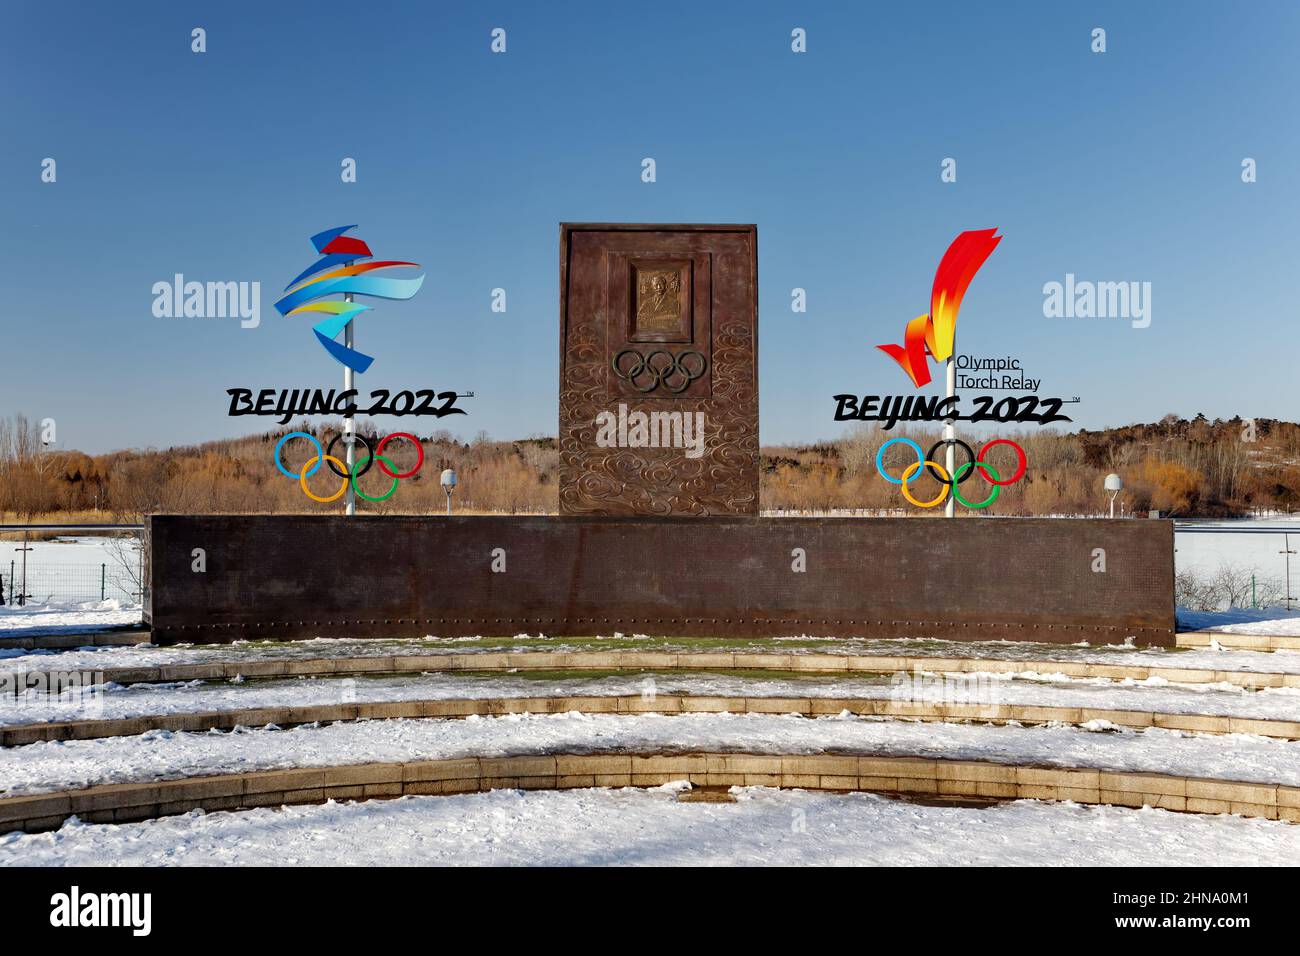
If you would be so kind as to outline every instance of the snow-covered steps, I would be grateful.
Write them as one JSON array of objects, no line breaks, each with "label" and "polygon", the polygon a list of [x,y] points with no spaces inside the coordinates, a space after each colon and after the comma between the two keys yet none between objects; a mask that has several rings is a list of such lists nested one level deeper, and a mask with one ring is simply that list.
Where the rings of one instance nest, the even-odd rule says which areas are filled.
[{"label": "snow-covered steps", "polygon": [[82,648],[57,652],[0,649],[0,670],[155,668],[167,665],[278,661],[414,657],[441,655],[614,652],[636,652],[674,655],[693,654],[863,657],[953,659],[992,659],[1002,661],[1084,663],[1292,673],[1300,674],[1300,650],[1265,653],[1210,648],[1192,649],[1139,648],[1126,645],[1060,645],[1013,642],[962,642],[927,640],[822,639],[803,637],[768,639],[686,639],[614,634],[606,637],[562,638],[522,635],[509,638],[454,638],[388,639],[372,637],[304,640],[285,642],[238,642],[227,645],[198,645]]},{"label": "snow-covered steps", "polygon": [[[113,659],[90,651],[0,661],[0,674],[24,674],[23,664],[32,664],[31,672],[83,669],[96,681],[121,684],[309,676],[351,676],[421,672],[602,671],[776,671],[815,674],[974,673],[1059,675],[1070,678],[1144,681],[1153,680],[1192,684],[1229,684],[1242,687],[1300,688],[1300,661],[1281,657],[1276,663],[1298,670],[1272,671],[1245,667],[1258,661],[1238,661],[1241,651],[1228,662],[1220,652],[1201,652],[1209,657],[1185,661],[1181,656],[1157,659],[1168,663],[1149,663],[1150,658],[1108,664],[1084,660],[954,657],[752,653],[603,651],[535,651],[516,653],[446,653],[344,657],[307,657],[211,659],[206,662],[115,667],[106,665]],[[1249,655],[1264,659],[1264,667],[1274,655]],[[1204,663],[1228,666],[1195,666]]]},{"label": "snow-covered steps", "polygon": [[639,697],[562,697],[408,701],[385,703],[329,705],[153,715],[132,718],[22,725],[0,729],[0,746],[20,746],[37,742],[133,736],[157,730],[199,732],[269,724],[284,727],[321,722],[379,719],[414,719],[433,717],[497,716],[508,714],[601,713],[773,713],[818,716],[844,713],[885,718],[940,722],[973,722],[995,724],[1104,724],[1133,729],[1153,727],[1214,734],[1250,734],[1287,740],[1300,740],[1300,722],[1239,717],[1043,706],[943,704],[850,698],[713,698],[662,696],[648,702]]},{"label": "snow-covered steps", "polygon": [[482,794],[427,796],[205,814],[200,811],[137,823],[102,825],[69,822],[56,833],[0,835],[0,866],[188,865],[317,866],[471,866],[714,865],[721,858],[745,865],[789,866],[920,865],[1148,866],[1244,866],[1300,864],[1300,825],[1226,815],[1194,816],[1157,810],[1021,800],[974,809],[869,794],[735,788],[730,803],[678,802],[678,786],[645,789],[498,790]]},{"label": "snow-covered steps", "polygon": [[343,800],[471,793],[501,789],[546,790],[600,787],[658,787],[680,780],[707,787],[760,786],[810,790],[859,791],[938,798],[1033,799],[1137,807],[1148,806],[1195,813],[1226,813],[1300,823],[1300,787],[1092,769],[1013,765],[995,762],[878,755],[702,752],[674,753],[621,752],[467,757],[239,772],[188,779],[104,785],[40,795],[0,798],[0,831],[57,829],[71,816],[88,823],[127,822],[194,811],[232,810]]},{"label": "snow-covered steps", "polygon": [[595,713],[409,720],[395,719],[201,733],[150,732],[139,736],[32,744],[0,750],[0,795],[32,794],[112,783],[136,783],[247,771],[468,757],[567,753],[724,752],[791,754],[851,753],[860,755],[924,757],[928,759],[981,760],[1013,766],[1048,766],[1201,777],[1271,785],[1300,786],[1300,744],[1252,735],[1211,736],[1164,729],[1126,730],[1100,725],[1085,728],[1051,725],[1026,727],[885,720],[844,714],[815,718],[776,714],[701,713],[676,715]]},{"label": "snow-covered steps", "polygon": [[[148,630],[143,626],[140,606],[113,599],[72,605],[31,604],[24,606],[0,603],[0,647],[59,647],[91,645],[99,642],[103,635],[133,631],[139,635],[148,635]],[[74,638],[77,644],[65,643]]]},{"label": "snow-covered steps", "polygon": [[93,686],[79,695],[45,696],[30,693],[0,710],[0,746],[20,746],[36,742],[136,735],[158,730],[199,732],[269,724],[280,726],[370,719],[486,716],[516,713],[794,713],[807,716],[847,713],[879,717],[949,722],[1107,724],[1136,729],[1154,727],[1218,734],[1247,733],[1282,739],[1300,739],[1300,689],[1247,691],[1231,685],[1167,685],[1163,682],[1121,685],[1108,682],[1024,680],[1020,675],[961,674],[956,677],[891,680],[847,677],[778,679],[709,674],[671,674],[585,678],[478,677],[432,674],[412,677],[380,677],[364,680],[323,678],[245,683],[190,683],[175,685]]},{"label": "snow-covered steps", "polygon": [[[137,625],[126,625],[89,631],[59,628],[0,628],[0,649],[70,649],[84,647],[117,646],[131,646],[151,643],[151,632],[145,627]],[[1300,636],[1288,634],[1204,630],[1177,632],[1175,646],[1179,648],[1202,648],[1216,645],[1229,649],[1266,651],[1281,650],[1300,650]]]},{"label": "snow-covered steps", "polygon": [[0,628],[0,650],[57,650],[87,647],[116,647],[148,644],[151,638],[149,630],[137,627],[126,627],[119,629],[108,629],[90,632],[48,633],[28,633],[22,630],[6,631]]},{"label": "snow-covered steps", "polygon": [[369,703],[421,699],[557,696],[611,696],[675,694],[715,697],[860,697],[990,704],[1028,704],[1286,719],[1300,717],[1300,688],[1268,688],[1256,691],[1225,683],[1178,684],[1155,678],[1142,681],[1115,681],[1105,678],[1075,678],[1032,671],[996,673],[974,671],[955,674],[825,674],[752,670],[717,673],[705,671],[542,671],[522,669],[517,672],[436,672],[416,674],[369,674],[359,677],[308,677],[118,685],[96,684],[60,694],[55,680],[42,690],[14,681],[0,707],[0,726],[91,718],[122,718],[155,714],[358,702]]},{"label": "snow-covered steps", "polygon": [[1300,636],[1268,633],[1252,634],[1218,631],[1179,632],[1176,636],[1176,646],[1180,648],[1199,648],[1217,646],[1230,649],[1259,651],[1300,650]]}]

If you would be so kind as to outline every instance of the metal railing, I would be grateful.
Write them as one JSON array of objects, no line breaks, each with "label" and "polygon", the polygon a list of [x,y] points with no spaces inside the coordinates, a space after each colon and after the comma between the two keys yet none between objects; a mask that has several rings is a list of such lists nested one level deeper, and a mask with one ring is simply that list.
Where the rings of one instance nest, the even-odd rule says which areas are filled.
[{"label": "metal railing", "polygon": [[[1300,525],[1246,525],[1236,526],[1230,521],[1208,524],[1193,521],[1179,522],[1175,521],[1175,552],[1178,553],[1177,536],[1185,534],[1246,535],[1272,535],[1281,538],[1276,549],[1276,558],[1268,558],[1281,571],[1279,600],[1282,607],[1288,611],[1300,609],[1300,588],[1293,580],[1293,569],[1300,570]],[[1251,588],[1253,593],[1255,573],[1268,568],[1248,567],[1251,574]],[[1269,552],[1257,552],[1257,557],[1262,557]],[[1252,607],[1256,603],[1252,595]]]},{"label": "metal railing", "polygon": [[103,561],[98,564],[51,564],[32,562],[23,570],[15,559],[10,559],[7,566],[0,566],[0,605],[23,606],[30,604],[78,603],[116,599],[138,604],[141,600],[140,582],[123,568]]},{"label": "metal railing", "polygon": [[[23,607],[29,604],[74,603],[120,599],[142,604],[144,586],[143,569],[144,547],[139,547],[134,555],[115,555],[112,561],[67,561],[61,552],[52,560],[44,560],[44,543],[32,541],[32,534],[91,532],[142,536],[144,524],[0,524],[0,534],[21,534],[22,538],[7,561],[0,561],[0,605]],[[42,552],[41,557],[31,556],[36,551]],[[53,547],[64,546],[56,542]]]},{"label": "metal railing", "polygon": [[146,526],[141,524],[43,524],[0,524],[0,533],[83,531],[119,531],[142,532]]}]

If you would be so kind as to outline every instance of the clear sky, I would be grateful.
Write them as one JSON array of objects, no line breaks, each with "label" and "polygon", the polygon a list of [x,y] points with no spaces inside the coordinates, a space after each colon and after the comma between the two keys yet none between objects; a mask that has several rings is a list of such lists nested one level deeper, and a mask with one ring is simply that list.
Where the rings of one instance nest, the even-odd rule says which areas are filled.
[{"label": "clear sky", "polygon": [[[874,345],[901,341],[904,322],[926,311],[937,259],[960,230],[997,226],[1005,238],[973,283],[957,323],[959,352],[1020,358],[1044,395],[1079,396],[1075,421],[1087,428],[1158,419],[1162,414],[1295,418],[1300,416],[1298,93],[1295,62],[1300,12],[1297,2],[745,3],[118,2],[10,2],[0,32],[4,140],[0,148],[1,412],[56,419],[60,447],[92,451],[189,443],[266,429],[270,419],[227,418],[225,388],[334,386],[342,370],[311,337],[308,319],[279,317],[272,305],[288,281],[314,260],[310,234],[354,222],[379,257],[419,261],[428,279],[410,303],[378,301],[357,323],[357,346],[377,358],[364,387],[473,389],[469,416],[442,422],[463,437],[555,434],[558,378],[558,224],[563,221],[743,222],[759,225],[761,438],[764,444],[835,437],[832,393],[910,394],[912,385]],[[1151,282],[1151,327],[1136,330],[1124,319],[1045,319],[1043,285],[1070,273],[1082,280]],[[189,280],[261,282],[261,327],[241,330],[237,319],[155,318],[151,286],[180,272]],[[489,52],[492,28],[507,30],[507,53]],[[207,29],[207,53],[191,53],[192,28]],[[507,313],[490,311],[492,288],[507,289]],[[342,158],[356,158],[358,182],[340,181]],[[957,182],[939,181],[943,158],[957,159]],[[807,313],[791,312],[793,287],[807,289]],[[808,53],[791,52],[793,28],[806,28]],[[1090,52],[1092,28],[1106,29],[1106,53]],[[657,183],[641,182],[642,158],[656,159]],[[45,157],[57,160],[57,183],[40,181]],[[1258,182],[1242,183],[1243,158],[1257,161]]]}]

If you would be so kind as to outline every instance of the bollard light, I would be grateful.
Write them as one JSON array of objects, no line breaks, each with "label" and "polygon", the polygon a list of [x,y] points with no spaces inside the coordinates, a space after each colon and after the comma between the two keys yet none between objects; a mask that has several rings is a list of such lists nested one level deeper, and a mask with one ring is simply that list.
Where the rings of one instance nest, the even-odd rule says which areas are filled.
[{"label": "bollard light", "polygon": [[1115,501],[1118,495],[1123,490],[1123,480],[1118,474],[1112,473],[1105,478],[1104,484],[1105,490],[1111,493],[1110,498],[1110,517],[1115,518]]},{"label": "bollard light", "polygon": [[449,517],[452,513],[452,507],[451,505],[452,495],[457,483],[457,477],[454,469],[448,468],[442,471],[440,479],[440,483],[446,495],[447,503],[447,510],[446,512]]}]

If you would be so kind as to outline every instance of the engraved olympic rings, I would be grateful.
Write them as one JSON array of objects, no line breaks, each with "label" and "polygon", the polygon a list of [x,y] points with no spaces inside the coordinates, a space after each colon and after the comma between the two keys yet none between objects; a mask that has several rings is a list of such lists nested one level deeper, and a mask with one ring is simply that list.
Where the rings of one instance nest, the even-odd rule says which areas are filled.
[{"label": "engraved olympic rings", "polygon": [[[337,435],[324,448],[316,437],[306,432],[289,432],[278,440],[273,453],[273,460],[280,473],[291,479],[297,479],[302,490],[312,500],[323,503],[335,501],[344,494],[350,483],[356,496],[371,502],[384,502],[394,494],[401,479],[414,476],[423,465],[425,456],[424,450],[418,439],[410,433],[399,432],[387,435],[373,448],[368,440],[359,435],[354,436],[365,448],[364,457],[356,462],[349,473],[345,463],[331,453],[335,444],[343,435]],[[312,445],[316,454],[307,460],[296,475],[283,465],[281,453],[283,446],[293,438],[306,438]],[[414,466],[403,472],[395,472],[392,460],[383,454],[389,442],[398,438],[406,439],[414,445],[417,453],[417,460]],[[322,463],[327,464],[330,470],[342,480],[339,488],[330,496],[318,496],[307,486],[307,479],[318,471]],[[387,492],[378,496],[371,496],[360,489],[358,479],[367,473],[373,464],[378,464],[379,470],[393,480]]]},{"label": "engraved olympic rings", "polygon": [[[1001,488],[1014,483],[1025,475],[1027,468],[1027,457],[1022,447],[1008,439],[994,439],[986,442],[976,454],[966,443],[956,439],[945,439],[935,443],[927,454],[913,439],[897,437],[883,442],[876,455],[876,466],[880,476],[892,484],[900,485],[905,498],[914,505],[928,509],[945,502],[950,494],[964,506],[974,509],[986,508],[997,500]],[[884,466],[883,457],[886,450],[895,443],[907,444],[915,453],[917,460],[906,468],[900,478],[893,477]],[[1003,480],[995,468],[984,460],[985,452],[997,445],[1006,445],[1015,450],[1018,460],[1017,470],[1008,478]],[[922,501],[913,496],[908,482],[922,469],[944,486],[936,497],[928,501]],[[950,477],[946,468],[933,460],[935,451],[945,444],[955,444],[967,451],[970,460],[957,467]],[[976,502],[969,501],[962,494],[959,485],[978,470],[993,489],[986,499]]]},{"label": "engraved olympic rings", "polygon": [[[626,348],[614,355],[611,363],[614,374],[626,381],[639,392],[648,393],[662,385],[675,395],[683,392],[696,380],[703,376],[708,366],[708,358],[697,350],[685,350],[675,355],[666,349],[654,349],[644,354],[634,349]],[[661,354],[667,357],[668,362],[655,365],[652,359]],[[631,354],[636,360],[630,364],[622,362],[623,356]],[[696,362],[687,363],[683,361],[692,357],[698,361],[698,369],[691,368]],[[649,375],[648,384],[642,385],[637,379]]]}]

